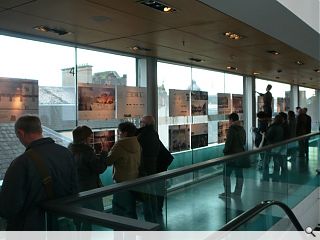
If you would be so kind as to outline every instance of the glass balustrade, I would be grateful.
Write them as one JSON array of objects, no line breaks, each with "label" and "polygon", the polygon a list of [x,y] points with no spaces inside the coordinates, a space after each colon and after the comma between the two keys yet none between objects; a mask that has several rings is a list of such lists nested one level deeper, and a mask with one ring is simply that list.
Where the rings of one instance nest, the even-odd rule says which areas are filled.
[{"label": "glass balustrade", "polygon": [[[62,216],[62,230],[77,229],[82,215],[86,215],[86,211],[82,213],[79,209],[91,209],[90,214],[96,213],[103,219],[99,214],[105,214],[109,220],[121,216],[124,224],[133,220],[135,224],[139,223],[143,226],[156,227],[150,223],[158,224],[159,229],[169,231],[215,231],[237,216],[265,200],[276,200],[284,203],[292,209],[297,208],[302,201],[319,189],[319,178],[316,171],[318,167],[320,139],[320,135],[313,135],[307,139],[301,139],[272,147],[248,152],[237,155],[196,163],[192,165],[150,176],[126,183],[116,184],[110,186],[81,193],[79,197],[69,199],[59,203],[64,205],[78,208],[74,213],[73,222]],[[281,230],[280,226],[286,229],[292,228],[290,221],[286,221],[287,217],[284,212],[276,207],[272,207],[263,211],[256,217],[239,229],[248,231],[255,230],[264,231],[270,229]],[[101,225],[91,223],[92,230],[123,230],[124,225],[115,226],[115,220],[113,223]],[[308,144],[308,153],[306,156],[304,148]],[[90,226],[90,217],[88,222]]]}]

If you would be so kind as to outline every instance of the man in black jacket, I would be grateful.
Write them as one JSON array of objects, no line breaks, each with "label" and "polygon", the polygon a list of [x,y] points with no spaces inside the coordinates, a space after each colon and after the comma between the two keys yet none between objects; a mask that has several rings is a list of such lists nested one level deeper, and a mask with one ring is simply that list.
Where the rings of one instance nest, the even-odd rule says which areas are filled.
[{"label": "man in black jacket", "polygon": [[[224,167],[224,174],[223,179],[224,187],[225,191],[218,196],[220,197],[241,196],[243,184],[243,172],[242,165],[245,159],[238,159],[236,160],[232,160],[226,163]],[[229,120],[230,126],[228,131],[224,149],[223,151],[225,155],[229,155],[245,151],[246,138],[246,134],[244,128],[240,125],[238,113],[233,113],[228,116]],[[236,184],[235,189],[233,193],[231,193],[231,181],[230,176],[233,171],[235,171],[236,179]]]},{"label": "man in black jacket", "polygon": [[[159,153],[160,143],[158,134],[155,129],[155,119],[151,116],[143,116],[140,121],[140,128],[137,132],[138,140],[142,149],[141,159],[139,171],[140,177],[151,175],[157,173],[157,157]],[[153,184],[149,184],[149,185],[145,187],[147,193],[143,195],[142,203],[143,207],[144,217],[146,221],[157,223],[160,219],[160,213],[158,212],[157,189]]]},{"label": "man in black jacket", "polygon": [[[143,116],[140,121],[140,128],[137,133],[139,142],[142,148],[142,157],[139,171],[141,176],[146,176],[158,173],[166,170],[172,161],[173,157],[170,153],[164,146],[160,140],[158,134],[155,129],[155,119],[151,116]],[[165,182],[161,181],[149,186],[149,193],[151,190],[152,194],[147,195],[147,199],[144,199],[143,204],[145,220],[158,223],[163,226],[163,219],[162,210],[164,201],[165,189]]]},{"label": "man in black jacket", "polygon": [[[41,230],[45,230],[45,213],[40,207],[40,203],[51,198],[56,198],[76,193],[78,190],[77,169],[73,157],[68,149],[55,143],[51,138],[44,138],[42,135],[42,129],[40,119],[36,116],[23,116],[18,119],[15,124],[15,128],[16,134],[20,141],[26,148],[25,152],[12,161],[5,175],[0,194],[0,216],[7,219],[7,230],[13,230],[17,231],[26,230],[31,230],[36,231]],[[47,173],[44,179],[43,173]]]}]

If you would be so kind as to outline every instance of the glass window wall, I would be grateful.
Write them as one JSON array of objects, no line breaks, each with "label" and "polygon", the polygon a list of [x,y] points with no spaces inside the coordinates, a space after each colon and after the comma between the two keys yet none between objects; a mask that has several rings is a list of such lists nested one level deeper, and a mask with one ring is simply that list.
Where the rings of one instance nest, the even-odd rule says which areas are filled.
[{"label": "glass window wall", "polygon": [[[85,124],[94,129],[96,140],[108,133],[114,142],[116,138],[115,129],[120,121],[128,120],[137,123],[140,117],[147,113],[147,89],[137,86],[136,71],[136,58],[48,43],[5,36],[0,35],[0,50],[1,54],[0,63],[0,125],[1,139],[0,148],[9,154],[2,154],[0,174],[0,179],[3,179],[6,170],[12,160],[24,151],[24,147],[19,142],[14,133],[14,122],[20,116],[26,114],[35,114],[39,116],[43,125],[44,136],[51,137],[57,142],[66,146],[73,140],[71,132],[76,126]],[[92,146],[96,147],[95,140]]]},{"label": "glass window wall", "polygon": [[[225,142],[226,130],[228,127],[227,115],[233,112],[238,112],[242,120],[243,108],[243,77],[241,76],[224,73],[192,67],[176,65],[162,62],[158,62],[157,68],[158,68],[158,124],[159,134],[162,141],[170,150],[177,151],[192,149],[202,145],[197,141],[206,141],[206,145],[221,143]],[[181,144],[189,147],[182,149],[175,145]],[[183,131],[187,131],[189,135],[181,137]],[[182,139],[186,142],[188,143],[181,143]],[[206,135],[205,140],[201,139]]]}]

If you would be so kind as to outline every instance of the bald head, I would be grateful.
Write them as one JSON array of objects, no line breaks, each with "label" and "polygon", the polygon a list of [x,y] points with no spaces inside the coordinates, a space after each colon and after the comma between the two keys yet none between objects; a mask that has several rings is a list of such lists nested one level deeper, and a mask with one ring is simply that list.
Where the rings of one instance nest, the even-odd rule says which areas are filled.
[{"label": "bald head", "polygon": [[145,116],[143,116],[140,121],[140,127],[150,126],[154,126],[155,124],[155,120],[153,116],[149,115]]}]

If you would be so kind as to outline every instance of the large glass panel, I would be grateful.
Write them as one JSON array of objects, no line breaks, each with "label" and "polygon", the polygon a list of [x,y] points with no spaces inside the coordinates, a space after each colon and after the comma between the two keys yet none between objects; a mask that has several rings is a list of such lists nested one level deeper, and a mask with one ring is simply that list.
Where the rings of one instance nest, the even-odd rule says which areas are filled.
[{"label": "large glass panel", "polygon": [[77,69],[78,97],[78,113],[79,125],[86,124],[93,128],[116,128],[119,122],[123,120],[128,120],[137,123],[137,119],[146,113],[147,106],[146,95],[146,88],[137,88],[136,71],[136,65],[135,58],[131,57],[121,56],[113,54],[83,49],[77,49],[77,61],[78,65]]},{"label": "large glass panel", "polygon": [[187,111],[189,106],[184,106],[185,109],[181,109],[182,113],[177,116],[169,113],[170,106],[169,97],[170,91],[177,90],[182,90],[176,93],[187,97],[184,99],[178,95],[177,100],[181,101],[182,105],[184,105],[183,101],[187,100],[188,96],[184,95],[191,89],[191,69],[188,67],[160,62],[159,61],[157,65],[158,79],[158,129],[159,135],[162,141],[165,146],[169,147],[169,125],[187,124],[191,122],[191,120]]},{"label": "large glass panel", "polygon": [[[252,152],[252,154],[243,157],[231,156],[224,162],[209,164],[201,170],[213,170],[218,168],[224,170],[203,178],[198,178],[197,171],[192,170],[164,179],[159,179],[152,182],[146,182],[130,187],[126,187],[121,184],[117,185],[119,189],[114,189],[105,194],[101,193],[99,197],[88,197],[73,204],[90,209],[127,217],[160,224],[163,230],[176,231],[208,231],[217,230],[237,216],[266,200],[276,200],[288,205],[296,213],[299,220],[311,214],[313,219],[317,213],[313,210],[317,207],[319,180],[315,173],[318,167],[318,163],[320,139],[318,135],[308,139],[309,160],[299,157],[299,142],[305,139],[296,141],[266,150]],[[257,231],[293,229],[283,210],[278,207],[271,207],[262,212],[239,230]],[[129,208],[130,211],[122,211]]]},{"label": "large glass panel", "polygon": [[319,129],[318,115],[317,115],[319,111],[319,108],[316,95],[316,90],[314,89],[302,87],[299,87],[299,104],[301,108],[307,108],[307,113],[310,117],[311,115],[312,123],[312,131],[318,131]]},{"label": "large glass panel", "polygon": [[[227,74],[219,72],[191,67],[158,62],[157,66],[158,90],[158,130],[160,138],[163,142],[173,154],[175,158],[170,168],[176,168],[204,161],[222,156],[223,152],[223,145],[229,125],[227,117],[231,112],[238,112],[242,121],[243,115],[243,77],[238,75]],[[218,166],[211,169],[200,170],[195,172],[193,177],[199,179],[206,178],[222,171],[222,168]]]},{"label": "large glass panel", "polygon": [[1,164],[0,175],[0,179],[3,179],[6,170],[12,160],[24,151],[24,148],[16,137],[13,124],[17,118],[23,114],[38,114],[43,124],[44,136],[53,137],[57,142],[67,146],[68,140],[54,131],[73,129],[76,125],[76,108],[75,104],[76,100],[74,75],[68,72],[70,83],[67,87],[63,83],[64,69],[68,67],[73,67],[75,62],[75,53],[74,48],[53,44],[10,37],[1,35],[0,38],[0,86],[1,91],[0,100],[0,121],[1,139],[0,148],[2,152],[0,159]]}]

